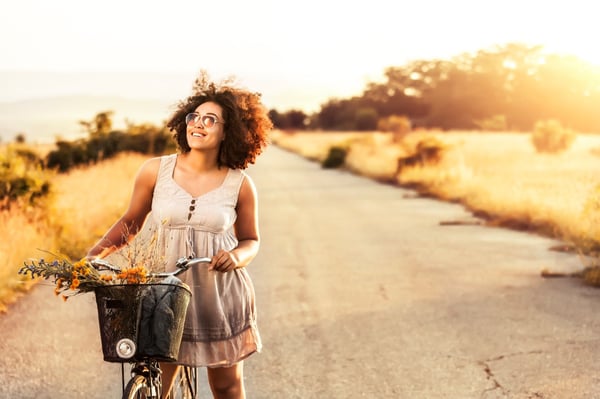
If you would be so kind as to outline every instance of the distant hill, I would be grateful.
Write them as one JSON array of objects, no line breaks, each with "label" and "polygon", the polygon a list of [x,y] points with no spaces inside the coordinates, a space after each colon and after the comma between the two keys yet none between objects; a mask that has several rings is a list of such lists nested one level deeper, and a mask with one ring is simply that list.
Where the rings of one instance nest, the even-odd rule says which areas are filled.
[{"label": "distant hill", "polygon": [[161,124],[168,119],[174,107],[174,103],[158,100],[134,99],[112,96],[67,95],[67,96],[40,98],[10,102],[0,102],[0,134],[1,142],[12,141],[18,133],[23,133],[27,141],[42,143],[53,142],[58,137],[69,139],[82,135],[82,130],[79,124],[80,120],[91,121],[99,112],[113,111],[113,123],[115,128],[124,128],[126,119],[136,124],[147,122],[155,124]]}]

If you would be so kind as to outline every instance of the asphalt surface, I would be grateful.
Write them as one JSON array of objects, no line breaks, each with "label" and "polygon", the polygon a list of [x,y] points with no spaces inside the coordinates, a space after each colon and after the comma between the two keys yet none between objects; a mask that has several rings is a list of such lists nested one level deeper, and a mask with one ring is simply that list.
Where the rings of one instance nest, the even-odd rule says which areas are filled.
[{"label": "asphalt surface", "polygon": [[[455,221],[476,221],[460,206],[412,196],[410,191],[382,184],[342,171],[321,169],[319,165],[272,146],[248,171],[256,183],[259,192],[262,245],[260,254],[249,268],[255,285],[264,350],[245,361],[247,398],[451,398],[558,398],[581,399],[600,398],[600,345],[599,290],[573,278],[541,279],[540,270],[574,271],[582,267],[576,256],[548,250],[558,242],[531,234]],[[64,302],[54,297],[50,285],[40,285],[0,317],[0,398],[119,398],[121,366],[102,361],[94,299],[90,293]],[[204,387],[201,398],[211,397]]]}]

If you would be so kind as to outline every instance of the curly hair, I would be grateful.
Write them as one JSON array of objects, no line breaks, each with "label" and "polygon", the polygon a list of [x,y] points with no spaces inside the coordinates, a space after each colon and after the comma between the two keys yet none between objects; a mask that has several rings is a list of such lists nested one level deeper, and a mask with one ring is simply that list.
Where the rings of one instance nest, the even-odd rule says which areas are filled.
[{"label": "curly hair", "polygon": [[185,118],[188,113],[194,112],[199,105],[208,102],[214,102],[222,108],[225,134],[217,160],[219,167],[224,166],[233,169],[245,169],[249,164],[253,164],[268,143],[268,135],[273,126],[266,109],[261,102],[261,94],[252,92],[232,86],[229,80],[219,84],[209,81],[207,73],[203,71],[195,81],[192,95],[180,102],[171,118],[167,123],[167,127],[171,131],[179,149],[183,154],[192,150],[187,141],[187,126]]}]

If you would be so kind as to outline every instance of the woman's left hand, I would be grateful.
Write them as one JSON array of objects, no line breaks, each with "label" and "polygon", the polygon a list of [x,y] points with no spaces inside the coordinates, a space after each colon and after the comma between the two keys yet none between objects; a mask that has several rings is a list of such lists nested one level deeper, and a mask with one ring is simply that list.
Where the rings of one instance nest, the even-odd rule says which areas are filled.
[{"label": "woman's left hand", "polygon": [[219,271],[224,273],[233,270],[238,266],[239,262],[233,253],[228,251],[223,250],[219,250],[217,254],[213,256],[209,268],[209,270]]}]

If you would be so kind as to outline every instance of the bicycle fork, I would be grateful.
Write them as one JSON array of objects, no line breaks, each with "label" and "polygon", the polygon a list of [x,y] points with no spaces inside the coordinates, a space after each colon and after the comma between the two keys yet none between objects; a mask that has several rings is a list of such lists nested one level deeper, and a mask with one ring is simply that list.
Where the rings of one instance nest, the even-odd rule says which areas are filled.
[{"label": "bicycle fork", "polygon": [[132,367],[131,374],[132,377],[139,375],[143,376],[146,381],[145,391],[146,398],[152,398],[161,399],[162,389],[161,375],[162,373],[157,363],[153,362],[139,362]]}]

